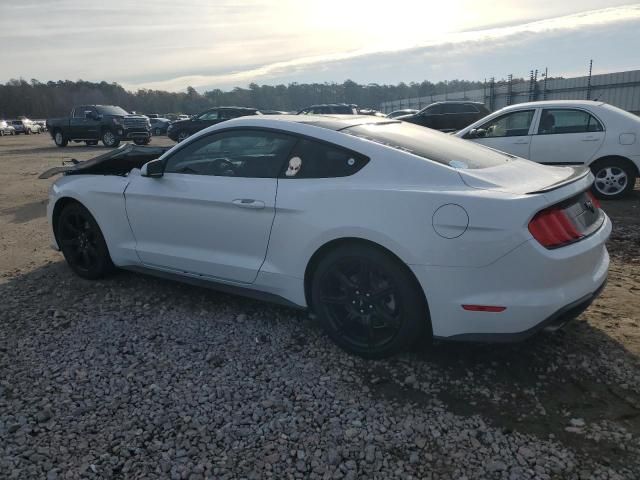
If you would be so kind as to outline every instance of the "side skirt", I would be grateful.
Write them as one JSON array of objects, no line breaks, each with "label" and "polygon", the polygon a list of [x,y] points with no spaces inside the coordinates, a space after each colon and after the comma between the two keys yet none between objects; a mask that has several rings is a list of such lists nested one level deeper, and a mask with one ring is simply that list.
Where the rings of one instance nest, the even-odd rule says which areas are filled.
[{"label": "side skirt", "polygon": [[251,298],[257,300],[281,305],[299,310],[305,310],[306,308],[290,301],[278,295],[250,288],[217,282],[204,278],[200,278],[173,273],[139,266],[132,265],[119,268],[156,277],[207,288],[235,295]]}]

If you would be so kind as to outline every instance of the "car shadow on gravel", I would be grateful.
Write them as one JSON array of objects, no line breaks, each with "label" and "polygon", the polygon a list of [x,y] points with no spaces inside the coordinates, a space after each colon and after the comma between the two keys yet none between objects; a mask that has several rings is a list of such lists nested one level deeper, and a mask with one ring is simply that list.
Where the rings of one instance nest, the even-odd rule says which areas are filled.
[{"label": "car shadow on gravel", "polygon": [[[360,365],[364,383],[379,398],[431,408],[434,396],[455,414],[467,417],[478,415],[507,434],[516,432],[535,435],[540,438],[557,440],[581,454],[596,459],[605,465],[640,468],[640,450],[637,438],[640,434],[640,391],[637,381],[640,370],[640,359],[621,344],[584,320],[584,315],[560,331],[550,334],[542,333],[522,343],[510,345],[492,345],[446,342],[420,347],[415,351],[388,361]],[[627,443],[633,436],[635,446]]]}]

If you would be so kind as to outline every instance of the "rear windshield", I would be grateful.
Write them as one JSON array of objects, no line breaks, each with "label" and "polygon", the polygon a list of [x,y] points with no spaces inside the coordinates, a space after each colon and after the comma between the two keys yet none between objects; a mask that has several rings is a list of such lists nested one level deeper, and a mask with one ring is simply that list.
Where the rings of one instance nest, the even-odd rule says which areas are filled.
[{"label": "rear windshield", "polygon": [[116,106],[97,106],[96,108],[100,114],[105,115],[128,115],[128,112],[120,107]]},{"label": "rear windshield", "polygon": [[350,127],[341,131],[346,133],[419,156],[457,169],[481,169],[501,165],[515,158],[508,154],[487,148],[469,141],[465,140],[424,127],[404,122],[391,122],[387,123],[366,124]]}]

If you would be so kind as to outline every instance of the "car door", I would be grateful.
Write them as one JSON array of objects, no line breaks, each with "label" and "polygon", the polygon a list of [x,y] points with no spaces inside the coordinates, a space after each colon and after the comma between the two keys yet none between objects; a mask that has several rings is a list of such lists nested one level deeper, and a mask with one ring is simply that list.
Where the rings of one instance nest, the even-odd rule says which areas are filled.
[{"label": "car door", "polygon": [[589,112],[585,110],[572,108],[546,108],[542,110],[536,131],[532,137],[531,146],[531,160],[541,163],[558,164],[587,164],[594,157],[604,141],[605,135],[603,124]]},{"label": "car door", "polygon": [[443,128],[443,117],[444,117],[442,104],[435,104],[428,107],[419,113],[415,115],[413,122],[414,123],[430,128],[439,130]]},{"label": "car door", "polygon": [[533,121],[536,115],[536,109],[526,109],[509,112],[492,119],[466,134],[464,138],[513,155],[523,158],[529,158],[530,154],[531,134]]},{"label": "car door", "polygon": [[219,122],[220,110],[212,110],[201,114],[195,118],[191,120],[190,133],[195,133],[203,129],[213,125]]},{"label": "car door", "polygon": [[98,112],[95,107],[86,107],[84,111],[83,138],[98,139],[100,135],[101,121],[98,116]]},{"label": "car door", "polygon": [[133,175],[125,193],[127,213],[136,241],[136,250],[143,264],[153,268],[240,283],[253,283],[265,257],[275,210],[277,176],[295,142],[292,137],[274,132],[245,129],[235,129],[209,135],[186,144],[165,158],[164,175],[158,179]]},{"label": "car door", "polygon": [[74,109],[73,114],[69,121],[69,129],[72,139],[84,138],[85,117],[84,113],[87,107],[85,106],[79,106]]}]

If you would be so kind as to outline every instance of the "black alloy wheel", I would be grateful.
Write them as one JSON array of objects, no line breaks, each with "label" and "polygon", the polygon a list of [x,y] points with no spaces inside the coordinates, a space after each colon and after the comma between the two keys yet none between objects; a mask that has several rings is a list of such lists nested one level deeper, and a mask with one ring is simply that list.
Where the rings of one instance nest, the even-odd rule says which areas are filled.
[{"label": "black alloy wheel", "polygon": [[429,324],[428,311],[424,296],[406,267],[396,259],[377,249],[360,246],[346,246],[333,251],[322,260],[315,273],[312,288],[312,298],[313,308],[330,337],[345,350],[369,358],[383,358],[403,350],[420,337]]},{"label": "black alloy wheel", "polygon": [[65,206],[57,222],[57,240],[67,262],[74,272],[85,279],[94,279],[101,278],[114,269],[105,240],[99,227],[94,218],[86,208],[76,202]]}]

